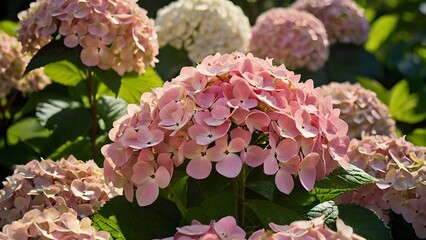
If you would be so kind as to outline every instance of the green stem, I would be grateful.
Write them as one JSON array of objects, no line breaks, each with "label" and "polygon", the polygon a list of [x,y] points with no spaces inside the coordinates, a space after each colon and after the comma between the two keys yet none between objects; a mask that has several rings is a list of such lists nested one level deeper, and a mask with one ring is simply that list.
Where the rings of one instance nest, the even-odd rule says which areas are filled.
[{"label": "green stem", "polygon": [[187,211],[187,210],[184,204],[181,200],[175,193],[172,187],[170,186],[169,185],[169,189],[172,194],[172,198],[173,200],[176,204],[183,218],[185,218]]},{"label": "green stem", "polygon": [[92,158],[95,159],[96,155],[96,148],[97,128],[97,120],[96,99],[96,93],[93,89],[94,82],[92,78],[93,73],[91,68],[88,68],[88,76],[85,82],[86,82],[87,93],[89,101],[90,107],[91,120],[90,133],[91,144]]},{"label": "green stem", "polygon": [[240,173],[234,181],[234,188],[236,193],[237,199],[236,197],[237,207],[237,221],[240,227],[241,226],[245,226],[245,214],[246,210],[245,201],[245,179],[246,181],[245,172],[245,168],[244,165]]}]

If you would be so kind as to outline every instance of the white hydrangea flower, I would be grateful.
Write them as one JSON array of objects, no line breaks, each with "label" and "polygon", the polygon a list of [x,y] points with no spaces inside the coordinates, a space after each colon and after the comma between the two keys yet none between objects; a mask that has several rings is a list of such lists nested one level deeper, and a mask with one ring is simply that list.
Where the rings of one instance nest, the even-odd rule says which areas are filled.
[{"label": "white hydrangea flower", "polygon": [[250,24],[248,19],[244,14],[240,7],[227,0],[178,0],[157,11],[156,30],[158,34],[159,44],[162,47],[168,44],[177,49],[185,49],[188,53],[188,58],[194,62],[199,62],[205,57],[217,52],[224,53],[236,51],[246,51],[250,34]]}]

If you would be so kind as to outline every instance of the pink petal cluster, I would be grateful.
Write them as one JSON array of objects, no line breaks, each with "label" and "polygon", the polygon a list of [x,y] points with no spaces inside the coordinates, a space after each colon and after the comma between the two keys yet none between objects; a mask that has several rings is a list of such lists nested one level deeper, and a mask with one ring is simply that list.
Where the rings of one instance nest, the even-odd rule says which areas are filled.
[{"label": "pink petal cluster", "polygon": [[306,68],[313,71],[320,69],[325,63],[328,58],[329,52],[329,42],[327,36],[326,30],[322,22],[310,13],[294,9],[278,8],[273,8],[261,14],[257,19],[255,24],[252,28],[252,35],[249,42],[249,51],[258,57],[269,57],[278,62],[283,63],[290,69],[302,68]]},{"label": "pink petal cluster", "polygon": [[312,190],[316,179],[322,179],[339,165],[346,168],[348,163],[346,152],[349,145],[348,130],[347,124],[339,118],[340,110],[332,108],[331,97],[324,97],[320,88],[314,88],[313,81],[299,82],[300,77],[287,69],[282,65],[277,67],[272,64],[272,59],[265,60],[236,52],[231,54],[208,56],[196,67],[184,67],[176,78],[151,92],[142,94],[140,105],[129,105],[127,114],[114,123],[109,135],[113,143],[103,146],[101,151],[105,157],[104,166],[106,179],[113,182],[116,187],[124,187],[124,194],[129,201],[133,200],[136,187],[136,199],[140,205],[150,205],[158,196],[159,190],[168,186],[173,175],[174,167],[183,166],[190,177],[197,179],[203,179],[208,177],[214,167],[219,174],[229,178],[234,178],[239,174],[244,164],[250,167],[262,167],[266,175],[275,175],[275,183],[281,192],[288,194],[294,189],[293,177],[296,175],[306,190]]},{"label": "pink petal cluster", "polygon": [[22,76],[25,70],[26,65],[30,62],[30,56],[21,53],[22,47],[16,38],[0,30],[0,99],[5,98],[10,93],[12,89],[16,89],[25,94],[41,90],[47,85],[51,83],[50,79],[44,74],[42,68],[34,70],[24,76]]},{"label": "pink petal cluster", "polygon": [[0,232],[0,240],[21,239],[76,239],[99,240],[110,240],[110,234],[105,231],[97,231],[93,226],[92,228],[90,218],[86,217],[79,219],[76,212],[64,206],[56,208],[38,209],[34,209],[26,213],[21,219],[4,226],[2,232]]},{"label": "pink petal cluster", "polygon": [[255,232],[250,236],[249,240],[304,240],[311,239],[344,240],[364,240],[366,239],[354,233],[352,228],[344,224],[344,223],[341,219],[337,219],[336,222],[337,231],[333,231],[324,224],[324,217],[320,217],[307,221],[297,221],[293,222],[289,225],[278,225],[271,223],[269,225],[273,231],[266,231],[262,229]]},{"label": "pink petal cluster", "polygon": [[71,156],[67,159],[62,159],[58,161],[44,160],[40,161],[34,160],[24,165],[17,166],[13,175],[6,178],[3,184],[4,188],[0,190],[0,227],[19,219],[28,211],[34,209],[38,209],[41,211],[46,208],[50,208],[59,202],[63,202],[69,207],[76,211],[80,217],[89,216],[99,209],[107,201],[118,194],[117,189],[105,183],[103,175],[103,170],[97,166],[95,162],[91,160],[86,162],[78,160]]},{"label": "pink petal cluster", "polygon": [[199,240],[232,240],[245,239],[246,233],[242,228],[238,226],[235,219],[231,216],[227,216],[217,221],[211,221],[209,225],[204,225],[199,222],[195,220],[190,225],[177,228],[177,232],[173,237],[162,239],[165,240],[192,240],[190,239]]},{"label": "pink petal cluster", "polygon": [[296,0],[291,7],[295,9],[307,11],[311,13],[321,20],[326,28],[329,40],[331,44],[338,42],[360,44],[364,43],[368,39],[369,33],[369,25],[361,8],[352,0]]},{"label": "pink petal cluster", "polygon": [[360,168],[379,180],[377,183],[367,185],[360,189],[355,191],[347,192],[337,200],[341,203],[356,203],[373,210],[387,222],[390,218],[386,214],[391,210],[397,214],[401,214],[407,222],[412,224],[417,235],[421,238],[426,238],[426,180],[425,147],[417,147],[403,138],[391,138],[379,135],[375,136],[364,137],[360,140],[352,139],[350,145],[348,153],[351,163]]},{"label": "pink petal cluster", "polygon": [[113,69],[121,75],[127,72],[135,71],[142,74],[149,65],[153,65],[158,60],[154,57],[158,54],[158,43],[153,20],[149,19],[145,10],[139,7],[136,0],[89,0],[85,1],[77,0],[39,0],[30,4],[30,9],[22,12],[18,15],[21,25],[18,38],[23,46],[23,51],[36,52],[59,34],[62,38],[66,47],[73,48],[80,46],[82,50],[79,56],[86,67],[97,66],[102,69]]},{"label": "pink petal cluster", "polygon": [[352,84],[348,82],[340,83],[331,82],[330,84],[321,86],[324,96],[331,95],[332,97],[333,106],[341,110],[340,118],[344,120],[349,126],[348,136],[352,139],[353,138],[361,139],[362,136],[369,135],[377,135],[396,136],[395,130],[396,132],[395,122],[391,117],[387,106],[379,100],[374,92],[364,88],[358,83]]}]

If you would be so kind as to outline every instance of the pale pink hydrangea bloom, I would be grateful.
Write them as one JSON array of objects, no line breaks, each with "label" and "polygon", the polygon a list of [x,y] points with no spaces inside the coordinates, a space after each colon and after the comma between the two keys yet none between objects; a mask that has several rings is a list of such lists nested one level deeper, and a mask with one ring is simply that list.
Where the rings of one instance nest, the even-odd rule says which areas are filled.
[{"label": "pale pink hydrangea bloom", "polygon": [[212,220],[209,225],[204,225],[199,222],[195,220],[190,225],[177,228],[177,232],[173,237],[167,238],[162,239],[164,240],[188,240],[192,239],[201,240],[230,240],[245,239],[246,233],[242,228],[238,226],[235,219],[231,216],[227,216],[216,222]]},{"label": "pale pink hydrangea bloom", "polygon": [[311,14],[307,12],[301,11],[295,9],[277,8],[273,8],[263,13],[257,18],[256,23],[252,28],[252,35],[249,42],[249,51],[258,57],[269,57],[280,63],[284,63],[289,69],[306,68],[312,71],[320,69],[325,63],[328,58],[329,52],[329,44],[326,31],[323,23]]},{"label": "pale pink hydrangea bloom", "polygon": [[412,224],[417,235],[421,238],[426,238],[426,217],[424,213],[426,210],[426,180],[425,147],[417,147],[403,138],[391,138],[379,135],[375,136],[364,137],[360,140],[352,139],[349,148],[348,155],[350,159],[350,163],[362,169],[379,180],[377,183],[369,184],[355,191],[347,192],[337,200],[341,203],[355,203],[371,209],[377,213],[385,222],[389,221],[388,213],[391,210],[397,214],[401,214],[407,222]]},{"label": "pale pink hydrangea bloom", "polygon": [[34,209],[24,214],[23,218],[4,226],[2,232],[0,232],[0,240],[21,239],[77,239],[100,240],[109,240],[110,234],[105,231],[97,231],[93,226],[92,228],[90,218],[86,217],[80,219],[75,211],[63,205],[61,207],[42,209]]},{"label": "pale pink hydrangea bloom", "polygon": [[361,139],[362,136],[369,135],[377,135],[396,136],[395,130],[396,132],[395,122],[391,117],[387,106],[379,100],[374,92],[363,87],[358,83],[352,84],[347,82],[341,83],[332,83],[321,86],[324,96],[331,95],[332,97],[333,106],[341,110],[340,118],[344,120],[349,126],[348,136],[352,139],[353,138]]},{"label": "pale pink hydrangea bloom", "polygon": [[289,225],[278,225],[271,223],[269,225],[273,231],[266,231],[262,229],[255,232],[247,239],[252,240],[282,240],[286,239],[291,240],[323,239],[332,240],[364,240],[366,239],[354,233],[352,228],[344,224],[344,223],[341,219],[337,219],[336,223],[337,231],[333,231],[324,224],[324,217],[320,217],[307,221],[297,221],[293,222]]},{"label": "pale pink hydrangea bloom", "polygon": [[323,22],[328,34],[328,38],[331,44],[338,42],[360,44],[364,43],[368,39],[369,33],[369,25],[361,8],[352,0],[296,0],[291,7],[296,9],[310,12]]},{"label": "pale pink hydrangea bloom", "polygon": [[26,65],[30,62],[30,55],[21,53],[22,47],[16,38],[0,30],[0,99],[6,97],[10,93],[12,89],[16,89],[25,94],[41,90],[47,85],[51,83],[50,79],[44,74],[42,68],[34,70],[24,76],[22,76],[25,70]]},{"label": "pale pink hydrangea bloom", "polygon": [[240,7],[227,0],[178,0],[171,3],[163,8],[158,10],[155,22],[160,46],[169,45],[177,49],[184,49],[188,52],[188,56],[191,61],[199,63],[208,55],[218,53],[227,53],[235,51],[246,51],[250,34],[250,23]]},{"label": "pale pink hydrangea bloom", "polygon": [[275,175],[276,185],[281,192],[289,194],[294,188],[293,176],[297,176],[306,190],[312,190],[317,179],[322,179],[339,165],[346,168],[348,164],[348,159],[346,154],[349,143],[347,124],[339,118],[340,110],[332,108],[331,97],[323,97],[320,88],[314,88],[313,81],[299,82],[300,77],[287,69],[282,65],[277,67],[272,64],[272,59],[265,60],[236,52],[231,54],[208,56],[196,67],[184,67],[176,78],[151,92],[142,94],[140,105],[128,105],[128,114],[115,122],[108,135],[113,142],[102,147],[102,152],[105,157],[104,166],[106,179],[113,182],[116,187],[124,187],[124,194],[129,201],[133,200],[136,187],[136,199],[141,206],[150,205],[159,196],[159,190],[168,186],[172,178],[174,168],[184,164],[188,175],[196,179],[203,179],[209,176],[213,168],[221,175],[232,178],[239,174],[244,164],[253,167],[262,167],[266,175]]},{"label": "pale pink hydrangea bloom", "polygon": [[18,16],[21,22],[18,39],[23,44],[23,51],[36,52],[58,35],[62,36],[65,46],[72,48],[79,46],[82,48],[80,57],[85,66],[97,66],[102,69],[113,69],[121,75],[127,72],[135,71],[142,74],[148,66],[158,61],[155,57],[158,53],[158,43],[153,20],[148,18],[145,10],[139,7],[136,0],[91,0],[87,1],[73,0],[39,0],[31,4],[28,10],[21,12]]},{"label": "pale pink hydrangea bloom", "polygon": [[17,166],[13,175],[6,178],[6,181],[3,182],[4,188],[0,190],[0,227],[19,219],[27,212],[32,209],[37,209],[41,210],[52,207],[59,202],[63,202],[69,207],[76,211],[80,217],[89,216],[99,209],[107,201],[120,193],[117,189],[105,183],[102,169],[98,167],[93,160],[85,162],[75,159],[72,155],[67,159],[62,159],[58,161],[44,160],[40,161],[34,160],[24,165]]}]

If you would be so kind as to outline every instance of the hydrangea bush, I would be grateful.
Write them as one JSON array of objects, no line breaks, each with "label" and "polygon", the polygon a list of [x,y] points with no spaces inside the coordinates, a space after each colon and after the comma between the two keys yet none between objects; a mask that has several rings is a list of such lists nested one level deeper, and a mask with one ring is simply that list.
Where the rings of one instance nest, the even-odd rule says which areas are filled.
[{"label": "hydrangea bush", "polygon": [[234,178],[242,172],[243,165],[263,168],[265,174],[275,176],[275,183],[281,192],[290,194],[294,188],[293,175],[297,175],[305,190],[311,190],[314,186],[315,180],[323,178],[338,166],[347,167],[348,161],[346,154],[349,142],[346,123],[339,118],[339,110],[332,108],[331,97],[323,97],[319,88],[313,88],[313,81],[299,82],[300,77],[287,70],[284,65],[277,67],[272,64],[272,60],[265,60],[236,52],[232,54],[218,54],[206,57],[197,67],[186,67],[182,69],[180,75],[151,93],[142,94],[140,105],[128,105],[128,114],[114,123],[114,128],[108,133],[113,143],[103,146],[102,152],[106,159],[104,164],[106,179],[110,180],[116,187],[123,187],[126,198],[131,201],[136,187],[136,198],[140,206],[150,205],[158,196],[160,188],[167,188],[173,175],[174,168],[182,165],[186,167],[186,173],[194,179],[204,179],[209,176],[214,166],[218,173],[229,178]]},{"label": "hydrangea bush", "polygon": [[287,67],[293,70],[297,68],[306,68],[312,71],[320,69],[325,63],[328,58],[329,51],[328,47],[329,43],[325,27],[321,21],[308,12],[287,8],[273,8],[263,13],[257,18],[256,23],[252,29],[252,33],[249,44],[249,51],[256,56],[264,58],[269,57],[280,63],[284,63]]},{"label": "hydrangea bush", "polygon": [[189,59],[195,63],[201,61],[207,56],[217,52],[226,53],[236,51],[246,51],[247,46],[250,35],[250,26],[248,18],[246,17],[240,7],[235,5],[230,0],[180,0],[171,3],[158,11],[156,20],[156,28],[159,38],[159,42],[160,46],[169,45],[177,49],[183,49],[187,51]]},{"label": "hydrangea bush", "polygon": [[329,84],[321,86],[322,91],[325,96],[332,95],[333,106],[341,110],[340,118],[344,120],[349,126],[348,136],[352,139],[353,138],[361,139],[362,136],[369,135],[377,135],[396,136],[395,130],[396,132],[395,121],[391,117],[387,106],[379,100],[374,92],[363,87],[359,83],[351,84],[347,82],[341,83],[333,82]]},{"label": "hydrangea bush", "polygon": [[37,209],[43,212],[44,209],[53,208],[57,206],[65,205],[74,210],[79,217],[84,217],[89,216],[101,208],[107,200],[122,193],[119,190],[105,183],[103,174],[103,170],[98,167],[95,162],[91,161],[84,162],[71,156],[67,159],[60,159],[59,161],[45,160],[40,161],[34,160],[24,165],[18,165],[15,170],[14,175],[7,177],[3,184],[4,188],[0,190],[0,226],[3,226],[23,217],[24,214],[30,210]]},{"label": "hydrangea bush", "polygon": [[71,48],[81,47],[80,58],[84,65],[89,67],[96,66],[102,69],[113,69],[121,75],[125,73],[135,71],[141,74],[149,66],[157,61],[155,57],[158,53],[157,35],[154,29],[154,21],[148,18],[146,11],[138,6],[136,0],[110,0],[90,1],[68,0],[39,0],[32,3],[28,10],[19,13],[19,18],[22,26],[19,30],[19,40],[22,44],[24,52],[35,53],[52,40],[59,36],[66,47]]},{"label": "hydrangea bush", "polygon": [[355,203],[370,208],[376,212],[385,222],[389,222],[390,210],[397,214],[401,214],[407,222],[412,224],[418,237],[422,238],[426,238],[426,217],[425,213],[426,201],[426,170],[425,159],[426,147],[417,147],[403,138],[391,138],[387,136],[374,135],[364,137],[360,140],[352,138],[348,153],[351,163],[362,169],[379,180],[377,183],[367,185],[355,191],[351,191],[344,194],[338,201],[342,203]]},{"label": "hydrangea bush", "polygon": [[328,37],[331,44],[339,42],[344,43],[362,44],[368,39],[369,33],[369,25],[362,10],[355,1],[351,0],[296,0],[291,6],[292,8],[309,12],[311,13],[321,20],[327,31]]}]

